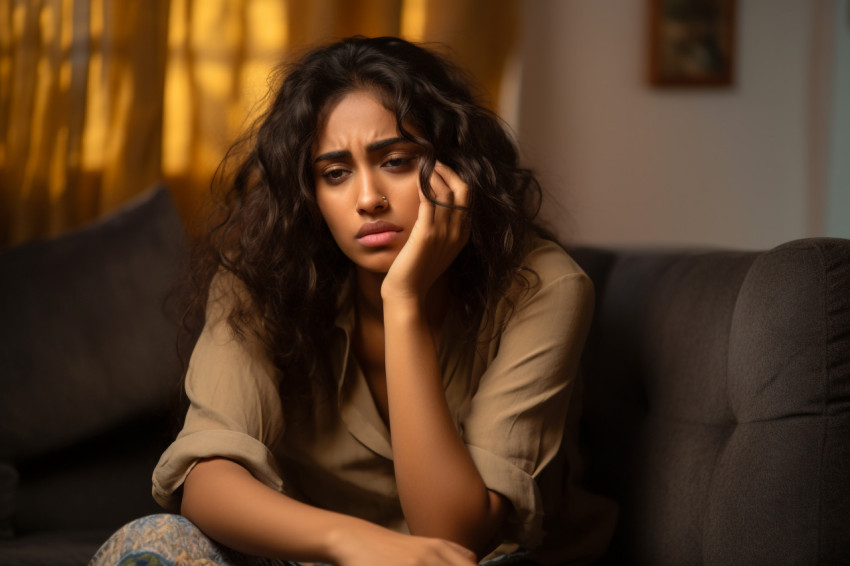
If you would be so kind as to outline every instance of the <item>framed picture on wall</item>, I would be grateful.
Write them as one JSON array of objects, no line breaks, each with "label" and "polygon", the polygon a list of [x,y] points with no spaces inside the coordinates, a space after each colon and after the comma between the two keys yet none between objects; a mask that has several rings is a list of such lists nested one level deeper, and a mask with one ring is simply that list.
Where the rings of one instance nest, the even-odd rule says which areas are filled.
[{"label": "framed picture on wall", "polygon": [[652,85],[663,87],[729,86],[733,84],[735,61],[735,22],[736,0],[647,0],[649,7],[649,80]]}]

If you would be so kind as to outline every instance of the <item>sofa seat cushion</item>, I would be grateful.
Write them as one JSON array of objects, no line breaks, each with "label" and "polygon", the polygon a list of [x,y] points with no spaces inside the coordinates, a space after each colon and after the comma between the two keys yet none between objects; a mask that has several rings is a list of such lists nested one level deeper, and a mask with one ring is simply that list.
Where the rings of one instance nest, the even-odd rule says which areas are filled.
[{"label": "sofa seat cushion", "polygon": [[87,564],[103,542],[111,535],[111,531],[101,530],[75,530],[68,531],[40,533],[16,538],[12,540],[0,541],[0,562],[5,566],[79,566]]}]

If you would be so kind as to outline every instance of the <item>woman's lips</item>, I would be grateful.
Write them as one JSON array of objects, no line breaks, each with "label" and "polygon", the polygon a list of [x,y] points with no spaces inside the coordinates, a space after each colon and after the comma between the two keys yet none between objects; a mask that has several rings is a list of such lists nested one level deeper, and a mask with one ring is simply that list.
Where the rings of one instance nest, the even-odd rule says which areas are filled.
[{"label": "woman's lips", "polygon": [[362,245],[369,247],[374,247],[386,245],[396,238],[403,228],[388,222],[382,221],[375,222],[364,224],[357,233],[355,237]]},{"label": "woman's lips", "polygon": [[366,235],[357,239],[361,244],[368,247],[375,247],[387,245],[398,236],[399,232],[391,231],[385,231]]}]

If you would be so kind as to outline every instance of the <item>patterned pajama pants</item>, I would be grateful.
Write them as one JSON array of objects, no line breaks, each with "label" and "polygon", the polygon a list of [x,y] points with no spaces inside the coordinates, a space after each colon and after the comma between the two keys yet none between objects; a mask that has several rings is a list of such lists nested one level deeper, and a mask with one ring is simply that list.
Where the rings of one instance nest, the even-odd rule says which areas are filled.
[{"label": "patterned pajama pants", "polygon": [[296,563],[248,556],[218,544],[211,540],[187,519],[179,515],[165,514],[158,514],[141,518],[127,524],[110,537],[100,548],[90,562],[89,566],[297,566]]}]

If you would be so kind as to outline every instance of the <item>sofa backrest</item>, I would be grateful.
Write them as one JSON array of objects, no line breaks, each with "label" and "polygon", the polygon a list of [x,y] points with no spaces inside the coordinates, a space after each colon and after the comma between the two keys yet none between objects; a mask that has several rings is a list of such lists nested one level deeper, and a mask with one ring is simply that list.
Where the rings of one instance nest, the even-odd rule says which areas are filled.
[{"label": "sofa backrest", "polygon": [[829,564],[850,562],[850,240],[810,239],[788,243],[766,252],[616,252],[586,248],[571,251],[597,285],[597,311],[583,360],[585,387],[582,434],[588,453],[588,487],[621,503],[621,514],[615,539],[605,564]]},{"label": "sofa backrest", "polygon": [[0,465],[20,475],[20,486],[5,499],[13,506],[12,526],[15,534],[62,528],[117,528],[124,521],[156,508],[150,495],[150,474],[159,454],[170,438],[167,409],[178,396],[181,366],[176,347],[178,315],[166,305],[187,255],[187,237],[166,188],[151,190],[104,219],[75,232],[57,238],[27,243],[0,253]]}]

